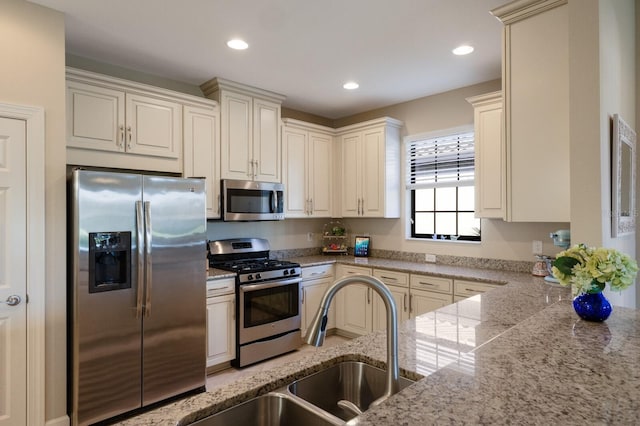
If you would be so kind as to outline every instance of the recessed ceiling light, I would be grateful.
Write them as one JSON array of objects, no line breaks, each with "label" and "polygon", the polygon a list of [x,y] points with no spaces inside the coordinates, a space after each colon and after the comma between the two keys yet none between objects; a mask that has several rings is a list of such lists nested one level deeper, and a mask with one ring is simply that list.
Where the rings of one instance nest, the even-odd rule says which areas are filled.
[{"label": "recessed ceiling light", "polygon": [[456,55],[466,55],[471,53],[475,50],[472,46],[466,45],[461,45],[452,50],[452,52]]},{"label": "recessed ceiling light", "polygon": [[350,81],[351,82],[346,82],[343,86],[344,89],[351,90],[357,89],[359,86],[360,85],[356,82]]},{"label": "recessed ceiling light", "polygon": [[233,49],[238,50],[244,50],[248,48],[248,44],[243,40],[239,39],[232,39],[227,42],[227,46]]}]

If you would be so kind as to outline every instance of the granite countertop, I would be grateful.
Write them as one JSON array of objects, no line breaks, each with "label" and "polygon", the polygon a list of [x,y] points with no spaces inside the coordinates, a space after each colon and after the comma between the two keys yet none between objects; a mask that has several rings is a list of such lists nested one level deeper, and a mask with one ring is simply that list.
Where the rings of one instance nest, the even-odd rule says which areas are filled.
[{"label": "granite countertop", "polygon": [[[368,259],[368,266],[458,278],[469,278],[505,284],[495,289],[409,320],[399,326],[399,360],[401,375],[419,381],[349,422],[358,425],[491,424],[637,424],[640,410],[640,311],[616,306],[606,323],[590,323],[580,320],[573,311],[569,290],[545,282],[528,274],[376,259]],[[213,393],[206,392],[171,403],[122,422],[121,425],[183,425],[243,401],[286,385],[294,380],[344,360],[364,361],[382,368],[386,360],[386,333],[382,331],[369,334],[332,348],[319,348],[306,358],[238,381]],[[335,262],[357,264],[353,258],[331,259],[323,256],[294,259],[304,266]]]}]

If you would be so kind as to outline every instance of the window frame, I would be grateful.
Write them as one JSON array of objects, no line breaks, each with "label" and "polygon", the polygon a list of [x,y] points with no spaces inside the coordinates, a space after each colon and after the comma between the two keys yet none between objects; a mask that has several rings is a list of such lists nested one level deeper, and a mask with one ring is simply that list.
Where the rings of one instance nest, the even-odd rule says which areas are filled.
[{"label": "window frame", "polygon": [[[404,138],[405,172],[405,190],[409,199],[407,206],[409,209],[408,219],[409,217],[408,237],[413,239],[435,241],[434,235],[440,237],[436,241],[454,241],[477,242],[481,242],[481,219],[479,222],[478,228],[480,232],[476,235],[458,235],[458,239],[451,239],[451,235],[446,235],[446,238],[441,238],[439,234],[428,234],[416,233],[416,213],[426,212],[434,214],[434,231],[435,229],[435,213],[455,213],[456,217],[456,230],[458,230],[460,213],[473,213],[475,217],[475,202],[473,211],[459,209],[459,203],[458,192],[460,187],[464,187],[475,186],[475,169],[473,180],[463,181],[462,185],[459,184],[460,181],[454,181],[449,184],[437,184],[424,186],[423,188],[434,188],[434,210],[416,212],[416,191],[421,188],[413,186],[409,188],[409,174],[412,172],[410,166],[409,153],[410,145],[416,142],[425,140],[449,137],[458,134],[469,133],[473,133],[474,145],[474,153],[475,151],[475,134],[473,125],[468,125],[438,131],[408,136]],[[456,198],[456,210],[437,210],[437,206],[435,202],[436,192],[438,187],[443,188],[455,188]]]}]

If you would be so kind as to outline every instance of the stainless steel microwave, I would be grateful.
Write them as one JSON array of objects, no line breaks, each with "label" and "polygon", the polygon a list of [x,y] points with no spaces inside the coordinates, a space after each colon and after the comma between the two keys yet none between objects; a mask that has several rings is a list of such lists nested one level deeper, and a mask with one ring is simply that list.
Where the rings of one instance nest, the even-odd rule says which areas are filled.
[{"label": "stainless steel microwave", "polygon": [[284,185],[279,183],[262,182],[239,180],[222,179],[221,187],[222,219],[225,221],[247,221],[280,220],[284,220]]}]

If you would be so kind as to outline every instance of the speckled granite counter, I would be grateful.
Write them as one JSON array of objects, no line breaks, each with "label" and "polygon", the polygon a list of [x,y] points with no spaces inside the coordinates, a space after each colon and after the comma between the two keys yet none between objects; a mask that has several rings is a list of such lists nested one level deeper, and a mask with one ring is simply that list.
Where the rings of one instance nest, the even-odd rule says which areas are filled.
[{"label": "speckled granite counter", "polygon": [[[640,411],[640,311],[616,307],[606,323],[596,324],[581,321],[572,310],[568,289],[549,285],[527,274],[492,270],[478,270],[447,266],[369,259],[369,266],[458,278],[467,278],[506,283],[501,287],[407,321],[400,326],[399,341],[401,374],[414,379],[424,378],[349,423],[367,425],[487,424],[637,424]],[[171,403],[121,423],[125,425],[182,425],[285,385],[296,379],[343,360],[361,360],[383,368],[386,357],[385,332],[376,332],[332,348],[319,348],[303,360],[241,380],[215,393],[204,393]],[[305,266],[336,261],[325,257],[295,259]],[[353,258],[341,257],[338,262],[351,263]]]}]

